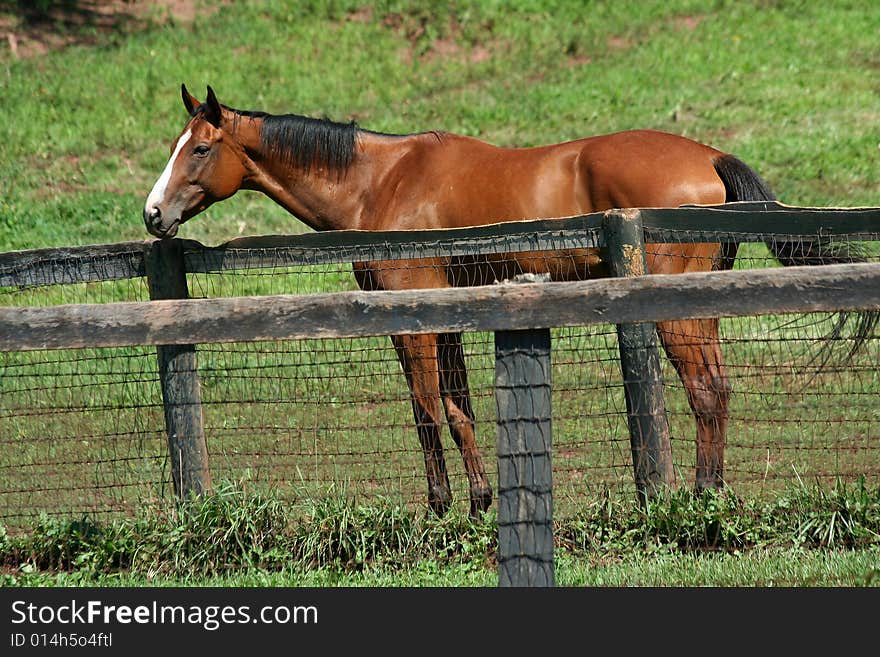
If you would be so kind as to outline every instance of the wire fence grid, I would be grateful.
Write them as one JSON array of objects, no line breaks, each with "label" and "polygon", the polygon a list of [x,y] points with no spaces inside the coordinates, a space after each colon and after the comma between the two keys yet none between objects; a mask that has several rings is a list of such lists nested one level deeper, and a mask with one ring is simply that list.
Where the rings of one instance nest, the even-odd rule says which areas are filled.
[{"label": "wire fence grid", "polygon": [[[290,502],[330,495],[356,495],[358,499],[391,498],[416,508],[426,508],[425,471],[406,382],[390,339],[381,337],[197,345],[204,423],[213,482],[230,481],[255,491],[271,490]],[[25,530],[38,515],[115,517],[136,514],[144,504],[173,497],[155,347],[119,347],[0,353],[0,521],[10,531]],[[852,343],[846,330],[834,340],[831,358],[822,354],[823,338],[835,332],[835,317],[829,312],[720,319],[720,341],[732,390],[725,462],[726,484],[742,495],[774,495],[797,483],[880,478],[880,411],[878,405],[880,344],[874,331],[851,360],[845,359]],[[556,520],[565,520],[602,492],[631,496],[633,489],[631,453],[615,326],[599,325],[552,329],[553,505]],[[320,261],[300,266],[272,265],[265,251],[255,255],[259,268],[187,274],[190,296],[204,298],[253,295],[328,292],[358,289],[350,263]],[[493,484],[497,482],[493,336],[489,333],[465,333],[463,338],[478,441]],[[0,288],[0,305],[17,306],[149,300],[145,278],[72,283],[64,277],[60,283]],[[695,424],[683,384],[665,357],[661,361],[677,482],[693,485]],[[479,258],[456,255],[437,242],[421,257],[401,261],[401,267],[458,266],[469,284],[488,284],[523,267],[502,256]],[[468,483],[458,451],[445,429],[443,439],[455,503],[467,506]],[[768,250],[750,234],[751,243],[741,244],[737,268],[775,266]],[[583,271],[591,265],[590,252],[570,251],[552,261],[557,273]],[[665,248],[648,244],[647,259],[668,257]],[[689,253],[695,268],[706,254],[695,244]],[[663,241],[675,243],[675,235],[667,230]],[[530,262],[537,265],[542,255],[535,251]]]}]

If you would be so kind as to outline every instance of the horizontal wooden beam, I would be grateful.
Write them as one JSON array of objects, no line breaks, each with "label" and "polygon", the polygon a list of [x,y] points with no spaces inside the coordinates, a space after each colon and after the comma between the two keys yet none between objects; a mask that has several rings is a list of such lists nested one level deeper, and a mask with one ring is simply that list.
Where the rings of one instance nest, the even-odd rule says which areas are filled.
[{"label": "horizontal wooden beam", "polygon": [[[497,253],[601,247],[605,245],[602,230],[605,211],[585,215],[504,222],[460,228],[377,231],[346,230],[288,235],[244,236],[210,248],[192,240],[185,243],[187,272],[205,272],[238,269],[356,262],[370,260],[468,256]],[[734,239],[739,242],[762,242],[769,236],[838,236],[851,234],[865,240],[880,239],[880,208],[809,208],[789,206],[773,201],[731,203],[714,206],[686,206],[682,208],[640,208],[648,242],[668,240],[672,231],[676,242],[724,241]]]},{"label": "horizontal wooden beam", "polygon": [[774,201],[745,201],[712,206],[683,206],[679,208],[640,208],[647,241],[651,241],[667,231],[682,232],[681,241],[693,242],[703,240],[700,235],[708,236],[706,241],[714,241],[720,234],[727,239],[736,236],[736,241],[743,242],[764,241],[771,237],[780,240],[788,236],[820,236],[842,238],[846,236],[861,240],[880,240],[880,208],[874,207],[857,208],[805,207],[790,206]]},{"label": "horizontal wooden beam", "polygon": [[324,264],[339,264],[368,261],[471,256],[486,254],[594,248],[602,246],[601,233],[602,213],[581,216],[529,221],[518,221],[455,229],[378,231],[345,230],[286,235],[271,235],[240,237],[215,247],[207,247],[188,240],[184,247],[187,272],[200,272]]},{"label": "horizontal wooden beam", "polygon": [[574,282],[509,284],[464,288],[176,300],[65,305],[45,307],[0,307],[0,347],[2,351],[349,337],[417,333],[509,330],[680,319],[880,308],[880,263],[852,264],[644,276],[625,279],[608,279]]},{"label": "horizontal wooden beam", "polygon": [[[204,272],[251,268],[282,267],[389,259],[410,259],[440,256],[454,257],[503,252],[604,247],[601,229],[604,212],[576,216],[506,222],[466,228],[395,231],[347,231],[242,237],[211,248],[193,240],[183,240],[187,272]],[[733,240],[740,242],[762,241],[771,236],[778,240],[787,235],[822,235],[839,239],[880,240],[880,208],[802,208],[769,201],[731,203],[722,205],[640,209],[648,241],[705,242]],[[0,287],[24,287],[124,279],[145,276],[143,250],[152,240],[136,242],[36,249],[0,253]]]},{"label": "horizontal wooden beam", "polygon": [[144,251],[146,241],[66,247],[56,247],[6,252],[0,253],[0,287],[28,287],[116,280],[141,277],[145,276]]}]

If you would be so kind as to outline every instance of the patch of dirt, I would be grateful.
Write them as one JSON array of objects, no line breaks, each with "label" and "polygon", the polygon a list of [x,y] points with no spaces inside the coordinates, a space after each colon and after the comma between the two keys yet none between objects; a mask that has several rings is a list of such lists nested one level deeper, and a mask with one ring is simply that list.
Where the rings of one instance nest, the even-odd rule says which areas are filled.
[{"label": "patch of dirt", "polygon": [[[431,17],[424,15],[410,15],[393,12],[381,17],[380,25],[403,36],[410,44],[399,52],[400,60],[408,64],[415,60],[430,61],[441,59],[455,59],[473,64],[484,62],[492,58],[492,44],[491,40],[493,26],[489,22],[478,27],[488,42],[465,45],[462,36],[464,31],[462,26],[454,16],[450,16],[444,25],[431,24]],[[373,15],[371,10],[369,13],[350,14],[349,20],[371,20]]]},{"label": "patch of dirt", "polygon": [[705,20],[706,16],[700,15],[689,15],[685,16],[680,16],[674,19],[674,24],[678,27],[686,30],[693,31]]},{"label": "patch of dirt", "polygon": [[5,48],[5,56],[17,59],[34,57],[76,45],[96,45],[118,33],[129,33],[172,22],[188,23],[200,16],[207,15],[219,9],[221,2],[207,4],[201,0],[155,0],[148,2],[137,0],[0,0],[0,53]]},{"label": "patch of dirt", "polygon": [[620,51],[627,50],[636,46],[638,42],[636,38],[632,36],[623,36],[613,35],[608,37],[606,41],[608,49],[611,51]]}]

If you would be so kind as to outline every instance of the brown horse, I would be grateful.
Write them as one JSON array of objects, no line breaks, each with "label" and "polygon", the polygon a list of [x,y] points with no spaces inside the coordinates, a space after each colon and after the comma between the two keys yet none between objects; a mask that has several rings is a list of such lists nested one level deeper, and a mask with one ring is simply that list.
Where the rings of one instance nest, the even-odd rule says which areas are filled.
[{"label": "brown horse", "polygon": [[[209,86],[205,102],[200,102],[181,87],[183,102],[191,118],[173,144],[169,161],[145,202],[144,219],[148,232],[160,238],[174,237],[183,222],[241,189],[260,190],[316,231],[347,229],[378,230],[451,228],[517,220],[574,216],[613,208],[658,207],[773,199],[773,194],[753,170],[733,156],[687,138],[650,130],[626,131],[533,148],[501,148],[470,137],[441,132],[394,135],[360,129],[354,122],[347,124],[298,116],[236,110],[220,104]],[[462,456],[469,481],[471,515],[489,508],[493,494],[477,445],[460,334],[394,336],[393,342],[411,392],[412,408],[425,461],[430,507],[441,516],[452,502],[441,440],[443,414]],[[661,322],[656,326],[662,344],[684,385],[696,422],[696,489],[723,487],[723,457],[730,391],[720,351],[718,319]],[[355,264],[357,283],[365,290],[425,288],[484,283],[522,272],[549,272],[554,280],[586,279],[609,275],[598,248],[543,254],[512,254],[478,263],[436,258],[409,268],[399,261]],[[677,273],[731,266],[735,252],[727,253],[720,243],[651,244],[647,260],[650,273]],[[795,264],[781,242],[775,253],[784,264]]]}]

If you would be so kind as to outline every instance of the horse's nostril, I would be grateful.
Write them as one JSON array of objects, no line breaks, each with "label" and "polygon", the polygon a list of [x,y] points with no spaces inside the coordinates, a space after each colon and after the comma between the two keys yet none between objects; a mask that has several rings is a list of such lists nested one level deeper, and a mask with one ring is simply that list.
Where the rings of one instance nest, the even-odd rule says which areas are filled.
[{"label": "horse's nostril", "polygon": [[159,208],[155,207],[145,209],[144,214],[145,219],[148,224],[154,226],[160,222],[161,218],[161,212]]}]

